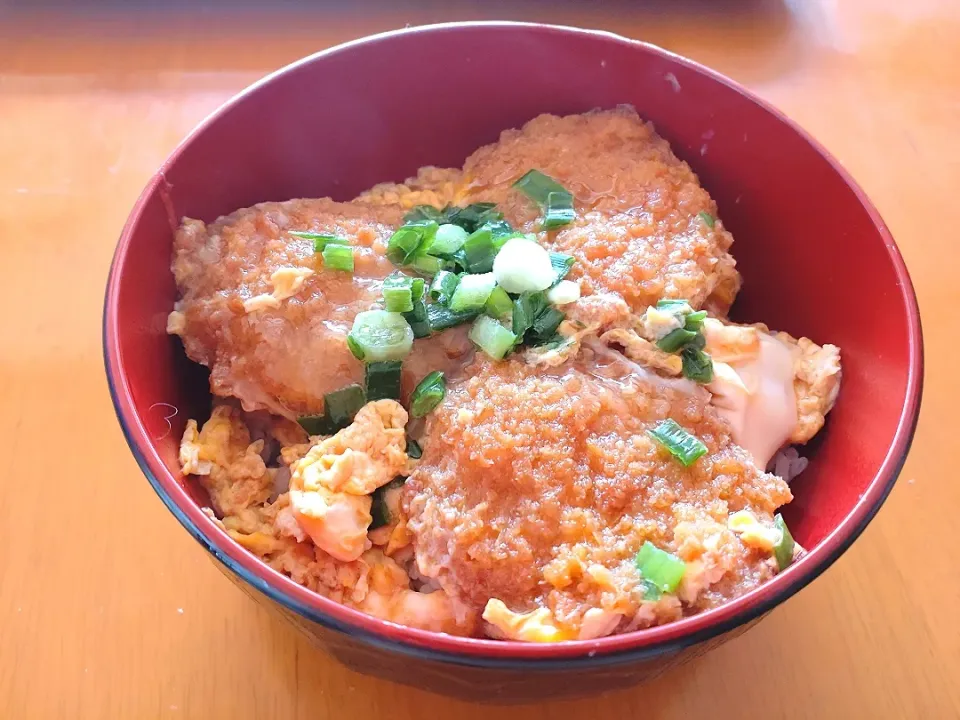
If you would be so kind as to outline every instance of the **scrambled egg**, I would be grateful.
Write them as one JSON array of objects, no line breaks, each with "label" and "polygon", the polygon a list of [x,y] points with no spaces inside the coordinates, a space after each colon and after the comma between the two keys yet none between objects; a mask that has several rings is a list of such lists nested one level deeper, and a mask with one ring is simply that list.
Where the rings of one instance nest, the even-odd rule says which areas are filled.
[{"label": "scrambled egg", "polygon": [[576,636],[558,626],[549,609],[541,608],[523,614],[511,612],[502,601],[496,598],[491,598],[486,604],[482,617],[501,632],[506,639],[534,642],[557,642],[574,639]]},{"label": "scrambled egg", "polygon": [[768,552],[772,552],[774,547],[780,539],[781,534],[776,528],[765,526],[748,510],[742,510],[731,514],[728,520],[728,527],[739,535],[742,542],[751,547]]},{"label": "scrambled egg", "polygon": [[279,268],[271,274],[270,282],[274,287],[272,294],[261,294],[244,301],[244,310],[248,313],[267,308],[276,308],[280,306],[280,302],[296,294],[302,287],[306,279],[313,275],[314,271],[309,268],[288,266]]},{"label": "scrambled egg", "polygon": [[185,474],[197,475],[209,492],[214,506],[223,515],[235,515],[256,504],[266,502],[272,491],[275,470],[267,469],[260,453],[263,449],[263,441],[250,442],[249,432],[241,419],[239,411],[231,406],[222,405],[214,408],[210,418],[198,433],[196,421],[189,419],[181,442],[179,458],[182,470]]},{"label": "scrambled egg", "polygon": [[382,400],[369,403],[358,412],[352,424],[331,437],[321,440],[293,464],[289,495],[293,514],[300,526],[317,546],[339,560],[348,561],[356,560],[367,548],[367,529],[370,525],[371,493],[406,470],[408,459],[406,452],[405,427],[408,417],[406,411],[395,400]]},{"label": "scrambled egg", "polygon": [[678,376],[682,370],[682,360],[679,355],[666,353],[655,345],[631,330],[623,329],[614,329],[606,332],[600,337],[601,341],[607,344],[618,344],[623,346],[627,357],[644,366],[658,370],[672,376]]}]

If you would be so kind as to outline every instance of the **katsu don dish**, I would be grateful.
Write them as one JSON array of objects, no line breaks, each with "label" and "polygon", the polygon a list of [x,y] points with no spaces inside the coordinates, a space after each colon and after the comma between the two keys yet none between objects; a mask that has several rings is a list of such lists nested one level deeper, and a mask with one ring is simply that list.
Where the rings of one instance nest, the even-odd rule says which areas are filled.
[{"label": "katsu don dish", "polygon": [[759,323],[735,324],[727,316],[742,284],[722,215],[693,172],[631,107],[560,117],[543,114],[473,153],[460,168],[425,167],[401,184],[378,184],[347,203],[325,198],[270,202],[239,210],[210,223],[184,217],[176,235],[172,265],[179,294],[166,329],[181,338],[187,357],[209,368],[213,403],[209,417],[188,421],[180,446],[180,465],[210,493],[207,512],[234,540],[269,566],[322,596],[390,622],[453,635],[537,642],[593,639],[671,622],[729,602],[777,575],[803,553],[778,510],[792,500],[790,483],[806,464],[801,448],[820,430],[841,389],[840,350],[822,338],[798,338]]}]

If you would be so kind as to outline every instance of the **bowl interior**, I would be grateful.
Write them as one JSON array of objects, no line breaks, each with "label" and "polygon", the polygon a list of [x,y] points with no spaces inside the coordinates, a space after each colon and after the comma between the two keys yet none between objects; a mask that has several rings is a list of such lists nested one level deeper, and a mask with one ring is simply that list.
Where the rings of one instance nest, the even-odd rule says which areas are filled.
[{"label": "bowl interior", "polygon": [[171,477],[182,484],[195,502],[203,503],[202,490],[179,476],[177,445],[187,417],[205,417],[210,408],[205,372],[185,359],[180,343],[165,334],[165,322],[176,295],[169,267],[173,229],[183,215],[206,220],[261,201],[324,196],[347,200],[377,182],[402,180],[424,165],[457,166],[475,149],[542,112],[573,113],[631,103],[670,142],[676,154],[691,165],[718,204],[720,216],[736,238],[733,250],[745,283],[734,310],[734,319],[766,322],[770,327],[841,346],[844,377],[839,401],[821,436],[810,447],[811,465],[794,484],[796,499],[783,512],[798,540],[809,549],[817,548],[855,508],[884,464],[910,396],[912,295],[902,287],[894,252],[868,203],[816,146],[782,118],[710,73],[655,49],[609,36],[540,27],[475,25],[400,33],[348,45],[297,65],[246,92],[195,133],[168,162],[133,216],[117,258],[115,292],[108,300],[116,314],[116,343],[123,391],[130,394],[134,412]]}]

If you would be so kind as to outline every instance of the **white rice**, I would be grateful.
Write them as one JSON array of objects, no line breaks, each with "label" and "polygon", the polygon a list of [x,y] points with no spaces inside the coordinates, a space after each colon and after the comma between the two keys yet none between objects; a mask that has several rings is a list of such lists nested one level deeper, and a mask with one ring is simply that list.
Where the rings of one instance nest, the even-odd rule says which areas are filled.
[{"label": "white rice", "polygon": [[785,482],[789,483],[807,467],[808,463],[808,459],[800,456],[797,450],[793,445],[780,449],[772,459],[766,470],[782,478]]}]

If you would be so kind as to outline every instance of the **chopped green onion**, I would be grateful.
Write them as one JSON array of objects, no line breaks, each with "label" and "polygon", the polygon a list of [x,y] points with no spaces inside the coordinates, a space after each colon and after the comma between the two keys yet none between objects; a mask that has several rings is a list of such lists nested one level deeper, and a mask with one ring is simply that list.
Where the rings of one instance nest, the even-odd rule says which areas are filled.
[{"label": "chopped green onion", "polygon": [[656,343],[658,348],[668,353],[672,353],[676,352],[686,345],[696,337],[698,333],[681,328],[678,328],[673,330],[663,337]]},{"label": "chopped green onion", "polygon": [[328,243],[323,249],[322,254],[324,265],[330,269],[353,272],[354,268],[354,257],[353,250],[350,246],[333,243]]},{"label": "chopped green onion", "polygon": [[481,227],[490,231],[493,238],[495,247],[499,249],[505,241],[504,238],[521,235],[506,221],[502,219],[486,221]]},{"label": "chopped green onion", "polygon": [[407,444],[406,451],[409,457],[413,459],[420,459],[422,456],[422,449],[420,445],[414,440],[408,439]]},{"label": "chopped green onion", "polygon": [[394,264],[399,265],[405,264],[408,258],[413,256],[419,247],[421,242],[421,232],[416,228],[419,226],[403,226],[396,231],[389,239],[387,247],[387,256]]},{"label": "chopped green onion", "polygon": [[446,223],[439,226],[429,249],[430,255],[441,256],[451,255],[461,248],[469,235],[467,231],[458,225],[450,223]]},{"label": "chopped green onion", "polygon": [[[682,365],[682,372],[685,377],[698,383],[705,384],[710,383],[713,379],[714,373],[712,359],[703,350],[695,346],[691,345],[684,348],[681,353]],[[698,335],[697,338],[702,338],[702,335]]]},{"label": "chopped green onion", "polygon": [[709,213],[705,211],[701,211],[698,215],[703,222],[712,230],[715,226],[715,218]]},{"label": "chopped green onion", "polygon": [[478,311],[465,311],[457,312],[440,304],[435,303],[427,306],[427,313],[429,326],[433,332],[441,331],[467,322],[477,317]]},{"label": "chopped green onion", "polygon": [[360,312],[356,317],[349,337],[353,339],[354,345],[360,349],[366,362],[374,362],[386,360],[400,360],[410,352],[414,337],[412,330],[404,317],[398,313],[379,310]]},{"label": "chopped green onion", "polygon": [[478,311],[483,309],[496,284],[493,273],[472,275],[463,275],[450,301],[449,306],[451,310],[459,312],[464,311]]},{"label": "chopped green onion", "polygon": [[418,299],[413,304],[412,310],[405,313],[404,314],[405,319],[409,322],[414,321],[423,321],[427,320],[427,315],[426,306],[423,300]]},{"label": "chopped green onion", "polygon": [[707,447],[697,438],[671,419],[665,419],[652,429],[646,431],[651,437],[665,448],[686,467],[692,465],[696,460],[707,452]]},{"label": "chopped green onion", "polygon": [[557,275],[547,251],[537,243],[522,237],[508,240],[493,261],[493,271],[498,284],[509,293],[519,294],[524,292],[545,290],[555,283]]},{"label": "chopped green onion", "polygon": [[465,263],[465,269],[471,273],[489,273],[492,269],[496,253],[493,245],[492,234],[489,229],[481,228],[472,234],[464,241],[463,248]]},{"label": "chopped green onion", "polygon": [[444,220],[445,213],[430,205],[418,205],[404,216],[404,224],[420,224],[430,222],[442,223]]},{"label": "chopped green onion", "polygon": [[553,179],[536,169],[532,169],[515,182],[513,187],[522,192],[541,206],[546,206],[550,193],[564,193],[569,195],[569,192]]},{"label": "chopped green onion", "polygon": [[415,303],[422,300],[426,291],[426,282],[423,278],[415,277],[412,283],[411,290],[412,298]]},{"label": "chopped green onion", "polygon": [[335,431],[331,429],[327,416],[323,414],[319,415],[303,416],[297,418],[298,423],[310,436],[323,435],[328,435]]},{"label": "chopped green onion", "polygon": [[549,255],[550,262],[555,274],[554,284],[558,283],[566,277],[574,263],[575,259],[572,255],[550,252]]},{"label": "chopped green onion", "polygon": [[410,325],[415,338],[427,337],[433,333],[429,324],[426,306],[423,300],[418,299],[413,304],[413,310],[403,313],[404,317]]},{"label": "chopped green onion", "polygon": [[686,316],[684,328],[689,331],[698,332],[701,330],[704,320],[707,316],[707,312],[703,310],[695,312],[692,312]]},{"label": "chopped green onion", "polygon": [[368,528],[373,529],[385,526],[390,524],[393,520],[390,505],[393,504],[396,508],[396,497],[393,503],[389,502],[387,495],[397,493],[404,484],[405,478],[400,475],[386,484],[376,489],[371,495],[371,506],[370,510],[371,522]]},{"label": "chopped green onion", "polygon": [[386,399],[399,400],[401,389],[401,374],[402,362],[394,360],[367,363],[365,370],[365,382],[366,394],[368,401]]},{"label": "chopped green onion", "polygon": [[662,597],[662,593],[658,587],[651,581],[645,578],[640,580],[640,585],[643,591],[643,600],[650,601],[657,601]]},{"label": "chopped green onion", "polygon": [[352,335],[348,335],[346,341],[348,348],[357,360],[364,360],[366,354],[363,348]]},{"label": "chopped green onion", "polygon": [[459,277],[454,273],[442,270],[435,275],[431,283],[429,293],[432,299],[437,302],[447,305],[460,281]]},{"label": "chopped green onion", "polygon": [[564,191],[560,192],[550,192],[547,197],[543,225],[544,229],[551,230],[568,224],[574,221],[576,216],[573,204],[573,197],[569,192]]},{"label": "chopped green onion", "polygon": [[[420,321],[407,319],[414,334],[414,338],[417,339],[428,337],[434,332],[427,320]],[[405,316],[410,315],[410,313],[406,313]]]},{"label": "chopped green onion", "polygon": [[341,389],[324,395],[325,414],[331,426],[340,430],[350,424],[358,411],[366,404],[365,392],[360,385],[352,384]]},{"label": "chopped green onion", "polygon": [[657,547],[646,540],[635,558],[635,563],[643,578],[651,582],[660,592],[674,592],[682,580],[686,570],[686,564],[678,557]]},{"label": "chopped green onion", "polygon": [[315,253],[321,253],[329,243],[345,245],[349,244],[347,239],[336,235],[303,231],[289,231],[290,235],[301,238],[308,239],[313,241]]},{"label": "chopped green onion", "polygon": [[366,404],[366,398],[363,388],[356,384],[352,384],[334,392],[328,393],[324,396],[324,413],[320,415],[305,416],[299,417],[297,421],[309,435],[331,435],[350,424],[353,420],[356,414]]},{"label": "chopped green onion", "polygon": [[[382,291],[386,310],[392,312],[409,312],[413,310],[413,278],[399,273],[394,273],[384,279]],[[421,289],[423,282],[421,279]]]},{"label": "chopped green onion", "polygon": [[412,393],[410,401],[410,413],[412,417],[417,418],[425,416],[441,403],[445,395],[446,387],[443,373],[439,371],[433,371],[423,378]]},{"label": "chopped green onion", "polygon": [[692,311],[688,301],[684,299],[660,299],[656,305],[657,309],[669,311],[681,314],[686,314]]},{"label": "chopped green onion", "polygon": [[485,312],[492,317],[499,319],[512,312],[513,302],[507,293],[500,287],[496,285],[491,292],[485,304]]},{"label": "chopped green onion", "polygon": [[564,313],[552,307],[547,307],[535,320],[531,330],[536,339],[540,341],[548,341],[553,338],[559,326],[565,318]]},{"label": "chopped green onion", "polygon": [[537,317],[543,312],[547,305],[543,292],[524,293],[513,302],[512,329],[518,339],[522,338],[527,331],[532,327]]},{"label": "chopped green onion", "polygon": [[411,224],[402,226],[389,239],[387,247],[387,258],[396,265],[404,265],[410,263],[417,255],[420,250],[431,243],[438,228],[437,222],[428,222],[421,224]]},{"label": "chopped green onion", "polygon": [[780,533],[779,539],[773,548],[775,557],[779,570],[783,570],[792,563],[795,547],[795,542],[780,513],[774,516],[774,526]]},{"label": "chopped green onion", "polygon": [[480,202],[471,204],[463,208],[452,209],[448,214],[447,222],[461,227],[469,233],[476,231],[480,226],[489,221],[502,219],[503,215],[495,210],[495,203],[489,202]]},{"label": "chopped green onion", "polygon": [[517,336],[497,321],[486,315],[481,315],[475,321],[469,333],[469,338],[482,350],[492,358],[498,360],[503,358],[507,352],[515,343]]},{"label": "chopped green onion", "polygon": [[409,265],[419,272],[423,273],[427,275],[432,275],[441,270],[444,264],[441,259],[431,255],[425,254],[417,254],[411,261]]},{"label": "chopped green onion", "polygon": [[580,298],[580,288],[579,284],[573,281],[565,280],[561,280],[547,292],[547,300],[554,305],[563,305],[572,303],[576,301]]}]

